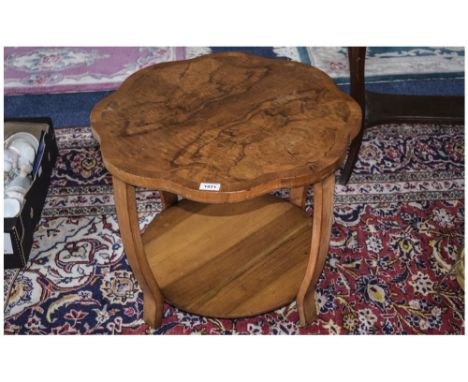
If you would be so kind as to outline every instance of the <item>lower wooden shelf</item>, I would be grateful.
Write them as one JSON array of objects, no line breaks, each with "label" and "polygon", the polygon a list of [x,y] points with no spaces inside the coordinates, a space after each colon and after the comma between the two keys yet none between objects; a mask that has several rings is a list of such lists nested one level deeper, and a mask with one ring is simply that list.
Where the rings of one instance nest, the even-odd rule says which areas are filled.
[{"label": "lower wooden shelf", "polygon": [[231,204],[205,204],[184,200],[165,210],[155,218],[143,234],[143,241],[148,262],[166,301],[186,311],[205,316],[228,318],[252,316],[270,311],[289,303],[295,298],[305,274],[310,248],[312,228],[312,219],[301,209],[270,194],[244,202]]}]

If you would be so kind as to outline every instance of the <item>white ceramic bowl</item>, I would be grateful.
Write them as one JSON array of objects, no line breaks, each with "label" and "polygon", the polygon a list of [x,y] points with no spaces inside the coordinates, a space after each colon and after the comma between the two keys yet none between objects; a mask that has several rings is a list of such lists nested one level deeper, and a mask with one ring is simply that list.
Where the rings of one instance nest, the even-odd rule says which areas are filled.
[{"label": "white ceramic bowl", "polygon": [[12,134],[5,142],[4,148],[14,150],[19,156],[18,161],[19,165],[28,163],[32,165],[35,159],[36,153],[39,146],[39,142],[35,136],[29,133],[23,132]]},{"label": "white ceramic bowl", "polygon": [[33,134],[25,132],[20,132],[13,134],[6,139],[4,143],[5,148],[7,148],[11,143],[13,141],[17,139],[21,139],[27,141],[37,152],[37,150],[39,146],[39,142],[38,140]]},{"label": "white ceramic bowl", "polygon": [[21,209],[21,205],[19,200],[12,198],[5,198],[4,201],[4,217],[14,217],[18,215],[20,213]]},{"label": "white ceramic bowl", "polygon": [[26,194],[29,189],[31,185],[31,181],[29,177],[16,176],[16,177],[12,179],[8,185],[6,185],[4,191],[7,192],[11,190],[14,191],[20,192],[24,194]]},{"label": "white ceramic bowl", "polygon": [[4,163],[5,167],[8,163],[10,170],[3,169],[5,170],[3,171],[10,171],[11,169],[12,168],[16,168],[17,166],[18,158],[18,154],[15,150],[9,149],[4,149]]}]

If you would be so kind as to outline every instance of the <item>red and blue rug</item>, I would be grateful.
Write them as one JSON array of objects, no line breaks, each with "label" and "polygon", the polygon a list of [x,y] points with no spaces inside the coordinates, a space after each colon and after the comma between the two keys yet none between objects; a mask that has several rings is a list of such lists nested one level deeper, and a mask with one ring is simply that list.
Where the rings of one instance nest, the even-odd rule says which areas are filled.
[{"label": "red and blue rug", "polygon": [[[276,311],[250,318],[231,320],[208,318],[186,313],[170,305],[165,305],[162,328],[151,330],[142,320],[142,293],[129,267],[121,243],[114,207],[110,174],[103,167],[97,143],[92,137],[89,128],[63,128],[56,131],[60,152],[42,218],[36,231],[30,260],[25,270],[5,270],[5,290],[4,331],[8,334],[319,334],[464,334],[464,293],[457,282],[452,270],[464,245],[464,126],[389,125],[374,127],[366,131],[358,163],[348,186],[337,186],[333,228],[328,258],[317,288],[318,319],[308,327],[299,326],[296,306],[294,302]],[[160,210],[159,196],[156,191],[138,190],[140,221],[142,230]],[[277,196],[286,198],[287,190],[279,190]],[[307,212],[313,212],[309,197]]]}]

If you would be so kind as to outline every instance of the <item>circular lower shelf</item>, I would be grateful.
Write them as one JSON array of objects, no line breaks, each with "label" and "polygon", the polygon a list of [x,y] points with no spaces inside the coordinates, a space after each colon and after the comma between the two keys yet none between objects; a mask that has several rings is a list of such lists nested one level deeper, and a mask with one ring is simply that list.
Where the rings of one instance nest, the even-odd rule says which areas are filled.
[{"label": "circular lower shelf", "polygon": [[270,195],[235,204],[206,204],[183,200],[164,211],[154,219],[143,234],[143,241],[149,265],[158,283],[166,301],[186,311],[205,316],[228,318],[252,316],[276,309],[292,301],[295,297],[305,274],[310,249],[312,221],[303,210],[288,202]]}]

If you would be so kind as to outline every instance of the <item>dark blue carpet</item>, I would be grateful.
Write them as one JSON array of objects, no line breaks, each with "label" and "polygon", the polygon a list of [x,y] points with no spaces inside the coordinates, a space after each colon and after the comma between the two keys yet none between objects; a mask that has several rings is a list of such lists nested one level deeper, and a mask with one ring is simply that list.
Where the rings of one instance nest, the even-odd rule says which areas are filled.
[{"label": "dark blue carpet", "polygon": [[[455,96],[463,96],[465,91],[464,79],[456,78],[458,79],[436,79],[414,80],[406,80],[386,82],[372,82],[366,84],[366,90],[370,91],[406,95],[437,95],[446,96],[450,95]],[[340,88],[349,93],[349,85],[339,85]]]},{"label": "dark blue carpet", "polygon": [[22,117],[49,116],[52,120],[54,127],[89,126],[90,122],[89,117],[92,109],[99,101],[113,92],[88,92],[86,93],[54,94],[37,95],[9,96],[4,97],[4,114],[5,118]]},{"label": "dark blue carpet", "polygon": [[266,57],[269,58],[276,58],[280,57],[276,55],[272,47],[210,47],[210,48],[213,53],[222,52],[230,52],[237,51],[249,54],[253,54]]}]

